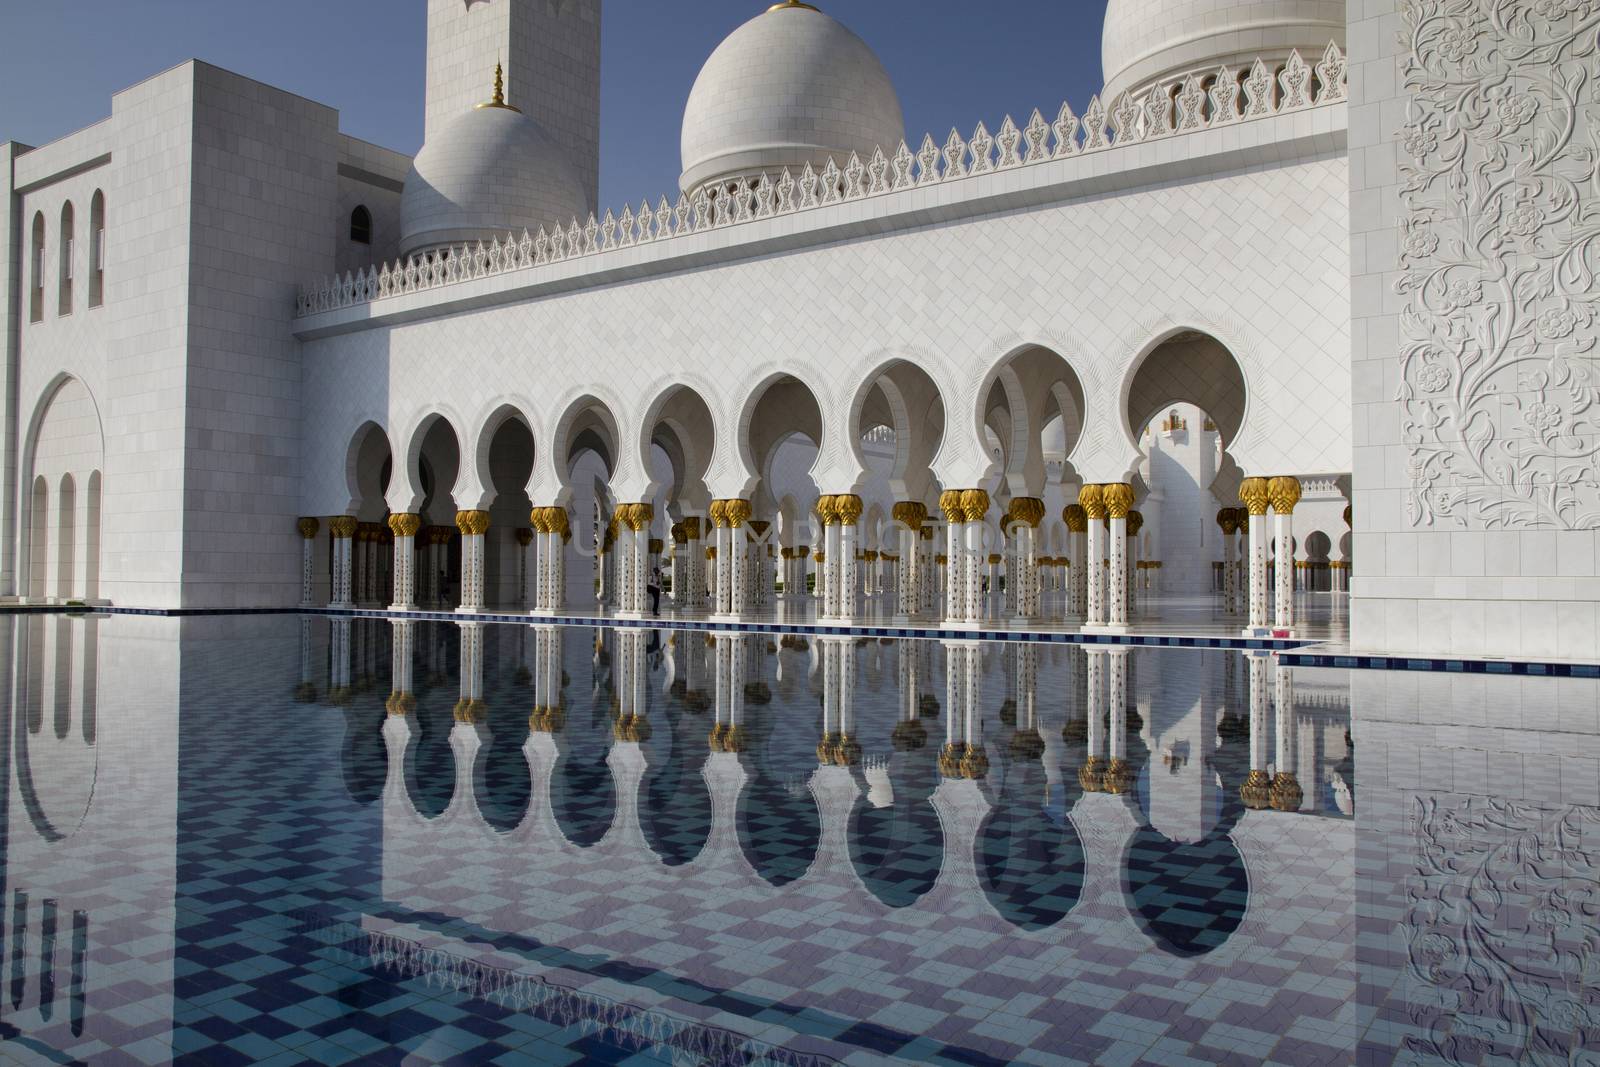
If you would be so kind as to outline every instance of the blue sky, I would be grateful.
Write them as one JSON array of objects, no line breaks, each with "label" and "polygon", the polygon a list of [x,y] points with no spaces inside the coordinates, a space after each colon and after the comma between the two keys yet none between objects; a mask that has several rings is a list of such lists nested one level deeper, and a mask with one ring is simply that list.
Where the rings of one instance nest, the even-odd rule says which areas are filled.
[{"label": "blue sky", "polygon": [[[339,108],[345,132],[412,154],[422,139],[424,0],[0,0],[0,139],[42,144],[109,114],[111,93],[193,56]],[[1101,82],[1099,45],[1105,0],[820,0],[819,6],[851,27],[878,52],[900,92],[910,138],[932,131],[941,141],[953,125],[967,135],[981,118],[994,129],[1007,112],[1023,122],[1035,106],[1051,117],[1064,99],[1081,111]],[[605,0],[601,205],[615,207],[673,191],[680,168],[678,135],[684,102],[701,64],[722,38],[772,0]]]}]

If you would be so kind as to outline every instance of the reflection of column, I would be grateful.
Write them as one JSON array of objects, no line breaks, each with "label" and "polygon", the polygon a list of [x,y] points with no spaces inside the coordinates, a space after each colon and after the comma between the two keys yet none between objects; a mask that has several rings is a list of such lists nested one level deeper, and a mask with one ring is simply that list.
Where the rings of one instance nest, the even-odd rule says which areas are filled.
[{"label": "reflection of column", "polygon": [[1080,786],[1087,792],[1100,792],[1106,767],[1105,754],[1105,708],[1102,682],[1106,652],[1099,649],[1085,648],[1085,704],[1087,716],[1087,757],[1079,773]]},{"label": "reflection of column", "polygon": [[348,618],[334,618],[330,623],[329,662],[329,702],[338,707],[348,702],[351,695],[351,630],[352,620]]},{"label": "reflection of column", "polygon": [[1268,675],[1272,664],[1268,656],[1260,654],[1247,655],[1249,686],[1249,770],[1246,781],[1240,788],[1240,797],[1247,808],[1262,809],[1269,806],[1270,799],[1268,715],[1270,700]]},{"label": "reflection of column", "polygon": [[462,536],[460,598],[459,611],[474,612],[483,610],[485,570],[485,537],[490,525],[490,513],[486,511],[472,510],[456,512],[456,525]]},{"label": "reflection of column", "polygon": [[1281,476],[1272,479],[1269,483],[1270,500],[1274,514],[1274,536],[1276,547],[1276,591],[1274,628],[1288,631],[1292,637],[1295,623],[1294,581],[1296,569],[1292,521],[1292,513],[1301,496],[1301,485],[1295,477]]},{"label": "reflection of column", "polygon": [[1103,626],[1106,620],[1106,616],[1102,537],[1102,520],[1106,514],[1106,504],[1102,495],[1103,487],[1097,484],[1085,484],[1080,491],[1079,501],[1085,513],[1087,558],[1085,562],[1083,579],[1086,589],[1084,620],[1085,626]]},{"label": "reflection of column", "polygon": [[1133,785],[1134,776],[1127,758],[1127,718],[1126,711],[1129,649],[1113,649],[1105,653],[1108,685],[1107,702],[1109,713],[1109,735],[1107,739],[1109,758],[1102,783],[1103,791],[1113,794],[1126,793]]},{"label": "reflection of column", "polygon": [[1126,628],[1128,621],[1127,545],[1128,524],[1127,520],[1133,501],[1132,487],[1127,483],[1112,483],[1102,486],[1102,497],[1109,519],[1109,566],[1104,570],[1107,586],[1106,623],[1110,628]]},{"label": "reflection of column", "polygon": [[333,569],[331,599],[330,606],[349,608],[354,606],[352,598],[352,543],[358,521],[352,516],[335,516],[329,523],[330,533],[333,540]]},{"label": "reflection of column", "polygon": [[302,553],[302,578],[301,607],[312,607],[314,566],[314,543],[320,528],[320,521],[314,517],[303,517],[297,520],[297,528],[303,540]]},{"label": "reflection of column", "polygon": [[1239,497],[1247,506],[1249,531],[1249,580],[1247,633],[1269,627],[1267,579],[1267,528],[1265,518],[1270,499],[1268,480],[1263,478],[1247,478],[1240,484]]},{"label": "reflection of column", "polygon": [[1292,668],[1278,664],[1274,655],[1276,722],[1276,748],[1275,773],[1270,789],[1270,804],[1276,810],[1286,812],[1298,811],[1303,800],[1303,791],[1295,772],[1297,757],[1297,723],[1294,702]]},{"label": "reflection of column", "polygon": [[416,608],[415,582],[415,556],[414,539],[421,527],[421,516],[413,513],[396,513],[389,516],[388,525],[394,535],[393,548],[394,561],[393,565],[394,587],[392,610],[412,610]]}]

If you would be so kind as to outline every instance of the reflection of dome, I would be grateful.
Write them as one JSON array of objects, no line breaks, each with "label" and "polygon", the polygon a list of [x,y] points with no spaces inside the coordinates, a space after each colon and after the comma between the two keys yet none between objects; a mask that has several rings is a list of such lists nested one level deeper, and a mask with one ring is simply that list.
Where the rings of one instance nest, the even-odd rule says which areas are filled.
[{"label": "reflection of dome", "polygon": [[1210,72],[1224,63],[1241,68],[1260,56],[1269,62],[1286,58],[1297,47],[1308,63],[1315,63],[1330,41],[1345,41],[1346,0],[1109,0],[1103,33],[1102,58],[1106,89],[1101,99],[1112,101],[1124,90],[1137,92],[1153,83],[1174,81],[1192,73]]},{"label": "reflection of dome", "polygon": [[690,190],[708,181],[769,172],[775,178],[786,165],[797,175],[808,161],[820,170],[831,155],[842,168],[852,150],[868,158],[877,146],[891,155],[905,134],[900,102],[886,71],[867,44],[839,22],[808,5],[789,0],[745,23],[728,36],[706,61],[690,93],[682,126],[683,189]]},{"label": "reflection of dome", "polygon": [[575,169],[565,153],[537,123],[514,109],[502,106],[484,106],[458,116],[430,138],[414,160],[404,186],[401,208],[401,252],[403,256],[447,244],[504,238],[507,233],[568,225],[573,218],[585,219],[591,208]]}]

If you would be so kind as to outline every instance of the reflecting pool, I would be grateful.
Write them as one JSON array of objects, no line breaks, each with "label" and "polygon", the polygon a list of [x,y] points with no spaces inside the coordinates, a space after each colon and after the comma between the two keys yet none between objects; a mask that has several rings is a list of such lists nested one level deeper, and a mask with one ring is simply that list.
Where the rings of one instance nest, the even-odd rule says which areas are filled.
[{"label": "reflecting pool", "polygon": [[406,622],[278,615],[196,617],[0,615],[7,787],[0,887],[0,1059],[22,1062],[773,1062],[1390,1063],[1584,1062],[1600,1044],[1600,689],[1594,680],[1312,669],[1241,651]]}]

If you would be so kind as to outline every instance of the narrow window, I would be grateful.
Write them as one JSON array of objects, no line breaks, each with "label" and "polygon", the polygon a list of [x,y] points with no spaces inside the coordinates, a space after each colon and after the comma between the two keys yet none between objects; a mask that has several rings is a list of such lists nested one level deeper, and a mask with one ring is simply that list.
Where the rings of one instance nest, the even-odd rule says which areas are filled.
[{"label": "narrow window", "polygon": [[43,316],[45,225],[42,213],[36,213],[32,229],[31,256],[32,282],[30,289],[30,322],[40,322]]},{"label": "narrow window", "polygon": [[72,313],[72,297],[74,234],[74,214],[72,202],[68,201],[63,206],[61,216],[58,256],[59,260],[59,283],[58,314],[65,315]]},{"label": "narrow window", "polygon": [[350,223],[350,239],[354,242],[364,244],[372,244],[372,220],[369,210],[363,205],[359,205],[352,212]]},{"label": "narrow window", "polygon": [[106,242],[105,198],[102,191],[96,190],[91,202],[90,243],[89,307],[102,306],[104,299],[104,278]]}]

